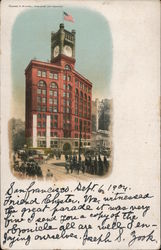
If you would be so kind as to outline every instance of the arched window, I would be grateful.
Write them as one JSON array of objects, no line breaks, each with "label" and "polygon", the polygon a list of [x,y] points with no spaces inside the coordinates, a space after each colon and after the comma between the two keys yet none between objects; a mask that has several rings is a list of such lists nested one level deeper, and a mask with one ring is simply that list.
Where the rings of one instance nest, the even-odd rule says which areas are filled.
[{"label": "arched window", "polygon": [[90,101],[91,100],[89,95],[88,97],[88,101]]},{"label": "arched window", "polygon": [[83,98],[83,94],[81,90],[80,93],[80,97]]},{"label": "arched window", "polygon": [[86,101],[87,99],[87,95],[85,93],[84,97]]},{"label": "arched window", "polygon": [[67,70],[71,70],[71,67],[67,64],[66,64],[64,69]]},{"label": "arched window", "polygon": [[45,81],[41,80],[38,82],[38,87],[41,87],[46,88],[46,84]]},{"label": "arched window", "polygon": [[56,83],[54,82],[53,81],[50,85],[50,88],[56,88],[57,90],[58,87]]}]

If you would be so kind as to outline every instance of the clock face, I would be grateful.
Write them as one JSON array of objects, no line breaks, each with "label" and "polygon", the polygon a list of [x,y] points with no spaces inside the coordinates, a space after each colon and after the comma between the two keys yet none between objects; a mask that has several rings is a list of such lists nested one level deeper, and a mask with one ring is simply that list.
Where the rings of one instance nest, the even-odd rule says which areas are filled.
[{"label": "clock face", "polygon": [[53,55],[55,57],[57,57],[59,53],[59,46],[58,45],[54,48]]},{"label": "clock face", "polygon": [[66,45],[64,47],[64,54],[69,57],[72,57],[72,48],[70,46]]}]

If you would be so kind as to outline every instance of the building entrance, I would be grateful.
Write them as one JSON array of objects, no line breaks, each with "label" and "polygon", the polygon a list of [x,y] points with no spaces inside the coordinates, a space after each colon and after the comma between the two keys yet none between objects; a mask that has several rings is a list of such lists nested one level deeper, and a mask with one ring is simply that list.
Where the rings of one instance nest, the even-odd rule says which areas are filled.
[{"label": "building entrance", "polygon": [[71,148],[71,147],[70,143],[65,143],[63,146],[63,152],[68,154],[69,153],[72,151]]}]

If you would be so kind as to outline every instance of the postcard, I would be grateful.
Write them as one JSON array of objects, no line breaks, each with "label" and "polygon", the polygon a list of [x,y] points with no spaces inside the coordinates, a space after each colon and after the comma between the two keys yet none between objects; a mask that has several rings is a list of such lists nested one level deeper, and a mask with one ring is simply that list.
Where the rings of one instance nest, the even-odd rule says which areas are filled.
[{"label": "postcard", "polygon": [[1,3],[1,249],[8,249],[159,249],[160,245],[160,156],[159,136],[160,104],[159,88],[160,78],[160,1],[87,1],[47,1],[28,1],[8,0]]}]

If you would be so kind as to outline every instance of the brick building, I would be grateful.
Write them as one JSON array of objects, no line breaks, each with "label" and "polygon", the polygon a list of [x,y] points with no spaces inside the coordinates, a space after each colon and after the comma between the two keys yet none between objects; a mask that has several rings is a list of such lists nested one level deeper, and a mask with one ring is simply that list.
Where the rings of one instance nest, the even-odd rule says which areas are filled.
[{"label": "brick building", "polygon": [[92,83],[75,70],[75,31],[70,32],[64,29],[64,24],[60,24],[59,30],[55,33],[51,33],[51,59],[50,63],[36,60],[31,60],[25,71],[26,81],[26,117],[25,121],[26,139],[27,144],[32,147],[41,147],[65,149],[74,150],[79,148],[79,137],[81,137],[82,145],[90,145],[91,135],[91,117]]}]

